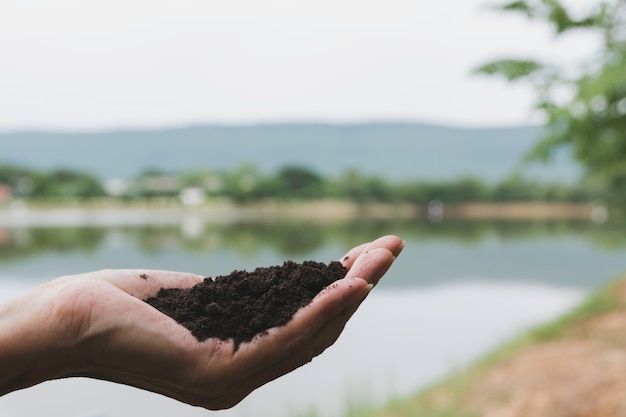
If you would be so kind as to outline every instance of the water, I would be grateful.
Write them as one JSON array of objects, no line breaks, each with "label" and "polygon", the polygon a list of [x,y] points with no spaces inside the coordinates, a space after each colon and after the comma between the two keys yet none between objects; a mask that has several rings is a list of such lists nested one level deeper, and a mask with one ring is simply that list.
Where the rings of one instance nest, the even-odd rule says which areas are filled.
[{"label": "water", "polygon": [[194,408],[154,394],[111,383],[81,379],[48,382],[0,398],[0,414],[4,417],[48,417],[203,416],[215,415],[227,417],[296,416],[314,410],[327,417],[339,416],[348,404],[381,404],[396,395],[407,395],[464,366],[525,329],[562,314],[595,289],[626,271],[626,237],[624,225],[559,222],[511,223],[469,222],[355,222],[347,224],[317,225],[289,223],[210,224],[197,221],[129,227],[69,227],[7,228],[0,231],[0,299],[8,299],[56,276],[103,268],[130,267],[181,270],[213,275],[279,263],[286,259],[327,261],[338,258],[352,246],[384,234],[398,234],[408,241],[404,252],[352,320],[337,343],[310,364],[257,390],[232,410],[213,412]]}]

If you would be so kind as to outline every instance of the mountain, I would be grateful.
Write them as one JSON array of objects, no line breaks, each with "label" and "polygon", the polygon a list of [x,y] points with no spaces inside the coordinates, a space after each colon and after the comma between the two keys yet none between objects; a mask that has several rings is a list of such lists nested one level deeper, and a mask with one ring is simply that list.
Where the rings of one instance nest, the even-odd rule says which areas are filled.
[{"label": "mountain", "polygon": [[[410,123],[310,124],[302,123],[240,126],[198,126],[161,130],[132,130],[97,132],[26,132],[0,133],[0,164],[15,164],[29,168],[48,170],[63,167],[91,172],[101,178],[130,178],[147,169],[156,169],[175,172],[194,169],[229,170],[248,163],[254,164],[264,172],[271,172],[287,165],[301,165],[325,175],[338,175],[352,168],[367,174],[379,175],[392,180],[405,179],[443,180],[457,178],[463,175],[472,175],[487,181],[498,181],[506,176],[517,166],[524,154],[541,137],[540,127],[525,127],[482,129],[465,129]],[[578,168],[563,157],[549,166],[536,166],[528,173],[536,178],[569,182],[578,176]]]}]

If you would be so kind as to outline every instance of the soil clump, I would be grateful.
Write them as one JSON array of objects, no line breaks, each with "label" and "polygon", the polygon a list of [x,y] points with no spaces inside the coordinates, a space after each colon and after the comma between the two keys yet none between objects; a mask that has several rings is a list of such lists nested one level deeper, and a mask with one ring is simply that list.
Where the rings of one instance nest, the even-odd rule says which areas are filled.
[{"label": "soil clump", "polygon": [[322,263],[313,261],[298,262],[286,261],[283,265],[257,268],[253,272],[241,271],[234,271],[228,275],[205,279],[200,283],[188,289],[173,288],[169,289],[161,289],[157,295],[145,301],[190,330],[193,335],[200,341],[213,337],[225,340],[234,339],[236,351],[242,342],[250,341],[255,335],[262,333],[273,327],[282,326],[289,322],[298,309],[308,304],[323,289],[346,275],[347,269],[339,262]]}]

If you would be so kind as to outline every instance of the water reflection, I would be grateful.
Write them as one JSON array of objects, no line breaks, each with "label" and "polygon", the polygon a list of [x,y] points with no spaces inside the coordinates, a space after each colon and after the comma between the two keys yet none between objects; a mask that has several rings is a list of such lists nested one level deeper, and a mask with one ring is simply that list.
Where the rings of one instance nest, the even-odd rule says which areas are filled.
[{"label": "water reflection", "polygon": [[436,223],[425,221],[359,221],[343,223],[317,224],[302,222],[263,222],[224,224],[204,224],[201,219],[185,219],[179,224],[135,226],[129,227],[85,227],[11,228],[0,229],[0,260],[4,261],[33,256],[43,253],[76,251],[88,253],[98,250],[113,233],[137,246],[146,253],[157,253],[177,247],[185,251],[207,252],[219,248],[232,248],[244,254],[253,255],[269,246],[286,257],[310,253],[330,244],[338,244],[347,248],[386,234],[397,234],[406,239],[435,242],[448,241],[472,247],[491,239],[502,241],[553,238],[566,238],[584,239],[594,246],[605,249],[621,249],[626,247],[626,224],[614,222],[600,225],[581,221],[510,222],[478,221],[448,221]]},{"label": "water reflection", "polygon": [[[556,317],[594,289],[626,270],[626,228],[623,223],[551,222],[372,221],[366,220],[347,223],[261,222],[215,224],[192,218],[161,225],[101,227],[9,228],[0,230],[0,301],[57,276],[102,268],[131,267],[182,270],[213,275],[279,263],[286,259],[335,260],[349,248],[384,234],[397,234],[407,240],[407,246],[388,274],[350,323],[339,343],[310,365],[259,390],[237,408],[217,414],[226,417],[291,416],[308,409],[318,409],[325,416],[337,416],[355,391],[358,398],[384,403],[390,396],[405,394],[436,381],[458,366],[463,366],[529,326]],[[0,398],[0,416],[33,417],[45,414],[52,417],[97,416],[176,415],[188,417],[214,415],[162,397],[114,384],[73,379],[48,383]],[[77,401],[67,401],[73,393]]]},{"label": "water reflection", "polygon": [[27,279],[40,277],[49,279],[62,274],[78,273],[101,268],[128,267],[183,270],[209,275],[225,274],[235,269],[244,269],[279,263],[287,259],[299,261],[306,259],[325,261],[336,259],[351,247],[385,234],[397,234],[408,241],[407,249],[394,268],[394,279],[385,281],[384,285],[407,286],[436,284],[467,279],[528,281],[559,285],[593,288],[626,270],[626,226],[622,223],[608,223],[600,225],[589,222],[478,222],[446,221],[435,223],[424,221],[368,221],[343,223],[261,222],[218,224],[200,222],[159,225],[104,227],[9,228],[0,231],[0,278],[7,275]]}]

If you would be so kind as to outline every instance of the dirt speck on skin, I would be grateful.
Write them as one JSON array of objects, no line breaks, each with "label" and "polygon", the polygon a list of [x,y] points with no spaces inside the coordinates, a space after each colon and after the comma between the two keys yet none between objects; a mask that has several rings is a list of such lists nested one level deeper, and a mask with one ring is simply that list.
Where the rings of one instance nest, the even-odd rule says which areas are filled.
[{"label": "dirt speck on skin", "polygon": [[328,264],[311,261],[300,263],[287,261],[281,266],[275,266],[258,268],[251,272],[243,271],[233,271],[230,275],[204,279],[201,283],[187,289],[161,289],[156,296],[145,301],[189,329],[194,336],[200,341],[213,337],[225,340],[234,339],[236,350],[242,342],[250,341],[254,336],[265,332],[270,328],[284,325],[289,322],[298,309],[309,304],[314,297],[325,288],[346,275],[347,269],[339,262],[332,262]]},{"label": "dirt speck on skin", "polygon": [[148,275],[146,274],[142,274],[144,273],[140,274],[140,278],[144,279],[145,280],[146,280],[148,279]]}]

